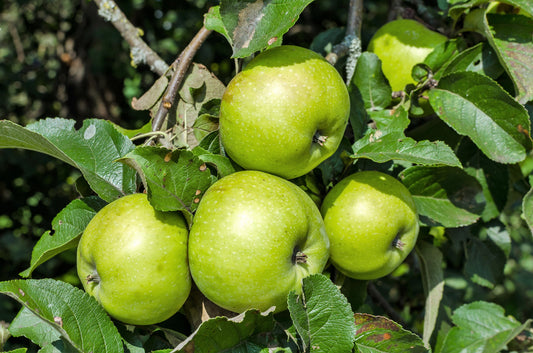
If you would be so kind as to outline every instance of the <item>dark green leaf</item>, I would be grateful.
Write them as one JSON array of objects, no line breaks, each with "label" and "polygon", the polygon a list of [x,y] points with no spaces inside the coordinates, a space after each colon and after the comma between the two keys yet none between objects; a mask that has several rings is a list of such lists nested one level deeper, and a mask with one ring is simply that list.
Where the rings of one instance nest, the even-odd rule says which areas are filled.
[{"label": "dark green leaf", "polygon": [[442,262],[443,258],[441,251],[430,243],[423,241],[418,241],[415,250],[420,260],[422,280],[426,297],[425,306],[423,337],[424,344],[428,346],[436,325],[440,306],[443,297],[444,285],[444,278]]},{"label": "dark green leaf", "polygon": [[0,148],[21,148],[44,153],[59,159],[79,169],[93,190],[103,199],[110,202],[122,196],[135,192],[136,188],[136,182],[135,171],[124,165],[116,163],[116,159],[121,158],[135,147],[128,138],[117,131],[112,124],[106,121],[97,119],[87,119],[79,130],[74,130],[75,121],[57,118],[40,120],[25,128],[6,120],[0,120]]},{"label": "dark green leaf", "polygon": [[430,352],[425,347],[420,337],[404,329],[399,325],[393,321],[384,317],[360,313],[355,313],[356,332],[355,345],[359,353],[384,353],[388,352],[393,353],[421,353]]},{"label": "dark green leaf", "polygon": [[195,210],[202,196],[207,189],[216,179],[204,162],[190,151],[184,150],[178,150],[172,151],[165,148],[155,147],[138,147],[118,161],[129,165],[139,172],[147,191],[150,202],[157,210],[166,211],[183,211],[191,215]]},{"label": "dark green leaf", "polygon": [[50,279],[43,279],[39,280],[16,280],[0,282],[0,292],[13,298],[28,309],[45,323],[55,330],[67,341],[80,352],[103,352],[118,353],[123,352],[122,340],[116,328],[103,309],[94,298],[83,291],[64,282]]},{"label": "dark green leaf", "polygon": [[317,274],[309,276],[303,280],[302,295],[297,295],[294,291],[288,295],[288,308],[295,327],[304,344],[304,350],[310,349],[314,352],[343,353],[350,352],[353,346],[355,331],[353,312],[346,298],[341,294],[339,290],[326,276]]},{"label": "dark green leaf", "polygon": [[[428,54],[423,63],[429,67],[433,73],[437,73],[441,68],[446,67],[449,62],[463,50],[467,46],[463,38],[459,38],[457,39],[451,39],[437,45],[433,51]],[[438,78],[437,74],[435,74],[435,78]]]},{"label": "dark green leaf", "polygon": [[531,146],[531,140],[529,136],[530,126],[529,118],[526,110],[502,89],[496,82],[485,76],[471,72],[457,72],[443,77],[436,88],[428,92],[431,105],[440,118],[452,127],[460,134],[469,136],[472,140],[488,157],[497,162],[504,163],[515,163],[523,160]]},{"label": "dark green leaf", "polygon": [[473,302],[475,303],[466,304],[457,309],[452,316],[452,320],[455,325],[448,333],[440,349],[437,353],[459,353],[467,351],[471,352],[498,353],[505,349],[507,344],[524,329],[530,325],[529,321],[522,325],[515,319],[509,316],[505,316],[504,309],[496,304],[487,302]]},{"label": "dark green leaf", "polygon": [[533,100],[533,67],[531,64],[533,61],[533,43],[531,35],[533,31],[533,19],[526,16],[492,14],[488,13],[486,18],[488,22],[486,26],[486,36],[493,47],[498,53],[502,64],[512,79],[515,86],[515,91],[516,98],[520,103],[524,104],[529,101]]},{"label": "dark green leaf", "polygon": [[464,270],[466,277],[470,279],[477,284],[491,289],[502,280],[504,267],[507,259],[502,250],[490,239],[483,241],[477,238],[472,238],[467,246],[467,258]]},{"label": "dark green leaf", "polygon": [[431,225],[441,225],[447,227],[459,227],[475,223],[479,218],[484,206],[481,187],[477,180],[465,173],[462,169],[454,167],[444,167],[414,166],[403,171],[400,176],[401,180],[407,187],[413,196],[422,222]]},{"label": "dark green leaf", "polygon": [[89,198],[78,199],[74,200],[61,211],[54,218],[52,222],[52,230],[44,233],[33,249],[30,268],[19,274],[24,277],[29,277],[35,268],[56,255],[64,251],[77,246],[79,238],[87,225],[93,217],[106,203],[97,197],[87,197]]},{"label": "dark green leaf", "polygon": [[381,60],[373,53],[363,52],[357,61],[357,64],[354,75],[352,79],[351,84],[356,86],[360,93],[363,99],[365,109],[373,111],[376,110],[382,110],[388,107],[391,102],[391,98],[392,90],[381,69]]},{"label": "dark green leaf", "polygon": [[219,179],[236,171],[231,161],[228,157],[223,156],[219,154],[213,153],[197,145],[192,151],[199,159],[208,164],[216,168]]},{"label": "dark green leaf", "polygon": [[222,0],[220,6],[220,12],[221,18],[228,35],[231,39],[230,43],[233,48],[232,58],[241,58],[249,56],[255,52],[260,51],[274,44],[279,44],[283,36],[296,22],[300,14],[313,0],[295,0],[291,1],[277,0],[266,1],[260,0]]}]

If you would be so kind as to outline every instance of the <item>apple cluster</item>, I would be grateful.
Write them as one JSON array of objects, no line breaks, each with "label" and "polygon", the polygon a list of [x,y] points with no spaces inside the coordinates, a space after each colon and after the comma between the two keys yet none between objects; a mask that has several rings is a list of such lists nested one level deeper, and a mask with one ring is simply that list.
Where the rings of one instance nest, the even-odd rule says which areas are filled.
[{"label": "apple cluster", "polygon": [[175,314],[188,298],[192,281],[208,299],[226,310],[241,312],[250,309],[285,311],[287,295],[292,291],[300,292],[303,277],[323,272],[329,262],[347,276],[359,279],[373,279],[387,275],[401,263],[413,248],[418,234],[418,218],[413,200],[407,189],[394,177],[375,171],[358,172],[347,177],[331,188],[319,208],[306,192],[290,180],[311,171],[337,150],[348,123],[350,100],[346,85],[334,67],[313,51],[295,46],[282,46],[266,51],[254,58],[229,84],[221,102],[220,119],[220,138],[227,154],[244,169],[218,180],[206,191],[199,204],[189,231],[181,214],[156,211],[150,204],[145,194],[129,195],[111,203],[96,214],[82,236],[78,249],[78,273],[87,292],[96,297],[111,316],[129,324],[150,324],[162,321]]}]

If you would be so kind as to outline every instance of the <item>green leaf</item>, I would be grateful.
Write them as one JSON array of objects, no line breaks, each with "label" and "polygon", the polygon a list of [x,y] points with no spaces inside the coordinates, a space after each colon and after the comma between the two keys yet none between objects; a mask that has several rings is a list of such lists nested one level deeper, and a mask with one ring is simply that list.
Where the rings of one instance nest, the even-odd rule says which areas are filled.
[{"label": "green leaf", "polygon": [[437,79],[448,74],[455,72],[460,72],[469,71],[485,75],[495,79],[499,77],[504,71],[493,48],[485,42],[483,42],[463,51],[453,58],[453,59],[437,77]]},{"label": "green leaf", "polygon": [[479,218],[484,206],[484,201],[482,197],[482,189],[477,180],[459,168],[453,167],[445,167],[415,166],[404,170],[400,175],[401,180],[412,194],[422,222],[428,225],[441,225],[445,227],[459,227],[475,223]]},{"label": "green leaf", "polygon": [[317,274],[303,279],[302,295],[297,295],[294,291],[288,295],[288,308],[295,327],[303,342],[305,352],[308,348],[314,352],[343,353],[352,351],[354,339],[355,328],[351,306],[335,285],[325,275]]},{"label": "green leaf", "polygon": [[204,322],[184,341],[177,346],[173,352],[193,352],[197,353],[226,352],[259,352],[270,344],[277,345],[276,338],[269,334],[274,330],[275,324],[272,309],[262,313],[257,310],[251,309],[233,318],[229,318],[222,316],[212,318]]},{"label": "green leaf", "polygon": [[208,164],[216,168],[218,177],[221,178],[235,172],[235,168],[229,158],[225,156],[219,154],[213,153],[205,149],[200,146],[196,146],[192,151],[199,159]]},{"label": "green leaf", "polygon": [[428,92],[430,103],[438,116],[460,134],[469,136],[476,145],[491,159],[500,163],[514,163],[524,160],[527,152],[531,147],[531,140],[529,136],[530,123],[527,111],[501,88],[498,84],[488,77],[471,72],[458,72],[444,76],[439,82],[438,86]]},{"label": "green leaf", "polygon": [[492,46],[497,52],[504,67],[514,83],[516,99],[523,104],[529,101],[533,100],[533,67],[531,64],[533,61],[533,43],[531,35],[533,31],[533,19],[526,16],[508,15],[493,14],[489,13],[485,16],[487,21],[485,34]]},{"label": "green leaf", "polygon": [[16,280],[0,282],[0,292],[11,297],[27,308],[61,336],[80,352],[105,352],[116,353],[123,352],[122,340],[116,328],[104,310],[95,299],[83,291],[67,283],[51,279],[30,280]]},{"label": "green leaf", "polygon": [[232,44],[232,38],[227,31],[220,14],[220,6],[212,6],[204,16],[204,24],[207,29],[215,31],[223,35],[227,39],[230,44]]},{"label": "green leaf", "polygon": [[32,252],[32,257],[30,267],[20,274],[23,277],[29,277],[35,268],[56,255],[64,251],[77,246],[79,238],[87,225],[93,217],[106,203],[97,197],[88,197],[74,200],[55,216],[52,222],[52,231],[45,232],[35,246]]},{"label": "green leaf", "polygon": [[424,346],[422,340],[416,335],[404,329],[399,325],[393,321],[384,317],[361,313],[355,313],[355,320],[356,330],[355,346],[360,353],[416,353],[430,352]]},{"label": "green leaf", "polygon": [[11,334],[15,337],[19,337],[23,336],[29,339],[34,343],[44,348],[40,352],[42,351],[58,353],[65,352],[78,352],[72,345],[65,340],[63,340],[60,333],[52,326],[38,316],[32,313],[30,309],[23,307],[19,312],[9,327]]},{"label": "green leaf", "polygon": [[365,109],[373,111],[378,110],[382,110],[388,107],[391,102],[391,98],[392,90],[381,69],[381,61],[376,54],[368,52],[363,52],[357,61],[354,75],[352,79],[351,84],[356,86],[360,92],[364,103]]},{"label": "green leaf", "polygon": [[182,211],[190,215],[194,212],[203,194],[216,179],[211,173],[205,162],[196,156],[191,151],[183,150],[176,150],[172,151],[162,147],[144,147],[140,146],[118,161],[129,165],[138,171],[147,190],[149,200],[156,209],[162,211]]},{"label": "green leaf", "polygon": [[[232,58],[241,58],[249,56],[255,52],[260,51],[274,44],[280,44],[283,35],[296,23],[301,12],[314,0],[295,0],[291,1],[281,0],[273,0],[269,1],[257,0],[222,0],[220,6],[220,16],[224,25],[225,31],[231,39],[230,43],[233,49]],[[216,24],[214,28],[220,29],[220,24]]]},{"label": "green leaf", "polygon": [[423,64],[427,65],[435,75],[434,78],[438,79],[439,76],[438,73],[442,68],[447,66],[459,53],[465,49],[466,45],[464,39],[460,38],[456,39],[451,39],[437,45],[433,51],[429,53],[427,57],[424,59]]},{"label": "green leaf", "polygon": [[471,352],[498,353],[505,349],[507,344],[523,330],[529,326],[530,321],[522,324],[512,317],[504,315],[504,309],[496,304],[487,302],[480,301],[464,305],[455,310],[452,317],[452,321],[456,326],[450,330],[445,338],[440,350],[436,353],[454,353]]},{"label": "green leaf", "polygon": [[79,169],[93,190],[103,199],[110,202],[122,196],[135,192],[136,188],[136,180],[135,171],[124,165],[114,162],[119,158],[123,156],[135,147],[128,138],[117,131],[112,124],[106,121],[97,119],[86,119],[79,130],[74,130],[75,121],[57,118],[40,120],[24,128],[12,122],[5,120],[0,120],[0,148],[21,148],[47,154],[73,166]]},{"label": "green leaf", "polygon": [[356,159],[361,158],[367,158],[379,163],[383,163],[392,160],[401,160],[417,164],[426,165],[438,165],[461,166],[460,162],[455,155],[450,147],[441,141],[417,141],[404,135],[397,133],[392,133],[385,135],[380,135],[381,131],[377,130],[369,133],[358,142],[352,158]]},{"label": "green leaf", "polygon": [[442,264],[443,256],[440,250],[428,242],[422,241],[418,241],[415,250],[420,260],[422,281],[426,298],[425,305],[425,309],[423,335],[423,341],[427,348],[436,326],[441,300],[442,302],[444,287],[444,277]]},{"label": "green leaf", "polygon": [[522,207],[523,217],[525,220],[527,224],[532,235],[533,237],[533,186],[527,193],[524,197],[522,201]]}]

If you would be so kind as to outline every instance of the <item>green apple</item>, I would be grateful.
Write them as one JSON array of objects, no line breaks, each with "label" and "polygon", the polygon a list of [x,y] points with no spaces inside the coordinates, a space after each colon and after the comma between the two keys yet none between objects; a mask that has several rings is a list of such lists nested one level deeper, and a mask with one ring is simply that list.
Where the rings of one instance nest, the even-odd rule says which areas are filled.
[{"label": "green apple", "polygon": [[227,153],[234,161],[245,169],[260,170],[290,179],[306,174],[334,153],[341,141],[347,125],[350,108],[350,101],[346,85],[337,70],[320,55],[308,49],[288,45],[274,48],[261,53],[248,64],[245,69],[236,75],[229,84],[222,98],[219,123],[221,141]]},{"label": "green apple", "polygon": [[331,253],[330,258],[332,264],[341,272],[347,276],[355,279],[368,280],[379,278],[389,274],[401,264],[412,250],[417,240],[419,229],[418,216],[413,198],[408,190],[401,182],[389,175],[375,171],[364,171],[355,173],[343,179],[330,190],[324,199],[321,209],[325,225],[331,244],[330,249]]},{"label": "green apple", "polygon": [[287,294],[291,291],[300,292],[303,278],[309,275],[322,272],[328,260],[329,243],[319,209],[304,191],[287,180],[264,172],[247,170],[231,174],[217,181],[205,193],[194,216],[189,238],[189,261],[192,278],[201,292],[210,300],[222,308],[239,313],[253,308],[265,311],[275,305],[277,312],[287,309]]},{"label": "green apple", "polygon": [[367,50],[376,54],[382,62],[382,70],[389,82],[393,91],[400,91],[404,89],[407,84],[416,83],[411,75],[411,71],[416,64],[423,62],[429,53],[438,45],[446,41],[448,37],[429,29],[422,24],[414,20],[406,19],[399,19],[387,23],[378,29],[371,39],[368,46]]},{"label": "green apple", "polygon": [[90,295],[94,296],[111,316],[127,324],[142,325],[154,324],[166,320],[179,310],[189,295],[191,283],[187,259],[187,226],[181,214],[172,212],[161,212],[154,209],[149,202],[145,194],[132,194],[121,198],[107,205],[98,212],[89,223],[81,237],[77,251],[77,271],[84,288]]}]

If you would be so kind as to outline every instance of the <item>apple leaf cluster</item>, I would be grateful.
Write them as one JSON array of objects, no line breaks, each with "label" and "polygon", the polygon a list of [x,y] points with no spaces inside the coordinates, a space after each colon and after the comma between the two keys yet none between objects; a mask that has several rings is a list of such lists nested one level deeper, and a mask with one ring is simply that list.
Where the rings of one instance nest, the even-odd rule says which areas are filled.
[{"label": "apple leaf cluster", "polygon": [[[411,321],[415,334],[392,319],[373,313],[366,293],[375,293],[374,283],[346,278],[331,266],[322,274],[314,274],[302,280],[302,292],[291,291],[287,298],[287,312],[248,310],[236,315],[209,315],[205,301],[199,307],[187,304],[175,318],[194,326],[185,334],[162,325],[132,327],[112,320],[94,298],[70,284],[52,279],[29,279],[35,269],[53,257],[77,246],[83,231],[102,207],[122,197],[144,190],[152,207],[159,211],[180,211],[190,227],[203,197],[216,182],[242,169],[226,153],[219,135],[219,109],[226,86],[202,65],[192,64],[160,131],[150,131],[150,122],[141,130],[129,131],[101,119],[86,119],[79,128],[72,119],[47,118],[25,127],[0,119],[0,148],[21,148],[50,155],[78,169],[82,175],[75,184],[81,198],[72,201],[52,220],[52,228],[35,244],[28,269],[20,274],[24,279],[0,282],[0,292],[19,302],[23,308],[9,327],[8,335],[27,337],[45,351],[102,352],[213,352],[217,351],[282,352],[456,352],[471,351],[495,352],[531,343],[531,318],[514,319],[500,305],[477,299],[478,292],[502,290],[505,276],[510,274],[517,222],[533,229],[531,106],[533,99],[533,45],[531,41],[533,8],[527,0],[504,1],[530,16],[488,12],[488,1],[439,2],[453,23],[447,34],[449,39],[435,46],[409,73],[414,82],[394,92],[382,69],[382,59],[367,50],[359,53],[353,76],[347,84],[350,104],[349,125],[335,153],[307,174],[287,182],[306,191],[318,206],[339,181],[356,172],[370,170],[382,172],[402,182],[412,196],[419,217],[420,235],[403,276],[418,276],[420,287],[409,289],[425,310]],[[281,45],[285,35],[311,1],[277,2],[223,0],[205,15],[204,25],[225,37],[232,48],[232,58],[246,58],[259,51]],[[161,76],[146,93],[131,103],[133,108],[153,115],[163,103],[162,97],[169,84],[169,74]],[[340,36],[338,31],[329,37],[317,36],[310,48],[331,53]],[[394,275],[401,281],[400,267]]]}]

